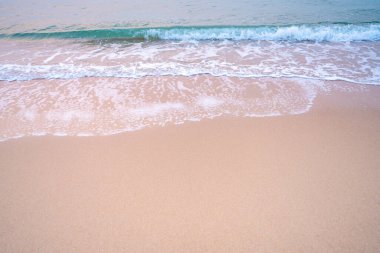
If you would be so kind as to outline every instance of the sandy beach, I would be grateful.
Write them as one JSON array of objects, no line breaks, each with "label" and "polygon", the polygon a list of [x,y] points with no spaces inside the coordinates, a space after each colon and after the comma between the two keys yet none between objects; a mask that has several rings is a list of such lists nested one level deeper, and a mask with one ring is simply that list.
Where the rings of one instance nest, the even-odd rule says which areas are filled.
[{"label": "sandy beach", "polygon": [[94,1],[0,0],[0,253],[342,253],[380,253],[380,0],[254,0],[200,0],[184,1],[130,0]]},{"label": "sandy beach", "polygon": [[368,86],[366,92],[335,93],[318,96],[311,110],[304,114],[289,116],[254,118],[227,117],[169,126],[148,128],[138,131],[103,137],[28,137],[0,142],[0,248],[2,252],[269,252],[378,252],[380,245],[380,111],[380,87]]}]

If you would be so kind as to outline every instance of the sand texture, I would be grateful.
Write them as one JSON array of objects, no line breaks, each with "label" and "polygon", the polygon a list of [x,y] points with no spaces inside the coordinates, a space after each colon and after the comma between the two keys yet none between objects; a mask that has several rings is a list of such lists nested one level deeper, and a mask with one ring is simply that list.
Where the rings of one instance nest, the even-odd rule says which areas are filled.
[{"label": "sand texture", "polygon": [[311,111],[301,115],[255,118],[225,117],[162,127],[148,128],[138,131],[103,137],[28,137],[0,142],[0,252],[219,252],[380,252],[380,108],[378,100],[380,88],[372,87],[370,92],[337,93],[318,97]]}]

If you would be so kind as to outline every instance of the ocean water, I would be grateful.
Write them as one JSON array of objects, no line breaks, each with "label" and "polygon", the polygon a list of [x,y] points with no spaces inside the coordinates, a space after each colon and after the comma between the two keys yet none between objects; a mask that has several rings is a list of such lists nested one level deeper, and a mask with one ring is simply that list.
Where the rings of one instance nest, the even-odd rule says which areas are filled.
[{"label": "ocean water", "polygon": [[323,0],[201,1],[161,1],[153,0],[131,1],[53,1],[1,0],[0,8],[0,140],[24,136],[45,135],[78,135],[83,136],[106,135],[152,127],[225,116],[244,117],[257,117],[291,115],[305,113],[311,109],[316,95],[336,89],[345,91],[362,90],[368,85],[380,85],[380,0]]}]

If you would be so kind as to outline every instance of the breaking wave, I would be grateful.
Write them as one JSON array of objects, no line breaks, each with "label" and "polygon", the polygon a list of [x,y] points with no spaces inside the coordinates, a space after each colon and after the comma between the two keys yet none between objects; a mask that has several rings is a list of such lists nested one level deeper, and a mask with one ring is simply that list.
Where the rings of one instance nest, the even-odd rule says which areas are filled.
[{"label": "breaking wave", "polygon": [[179,27],[143,28],[107,29],[84,30],[64,31],[56,31],[46,32],[46,29],[39,32],[4,34],[0,34],[0,37],[7,38],[72,38],[95,39],[114,39],[137,40],[249,40],[288,41],[340,41],[380,41],[380,24],[376,22],[374,23],[348,24],[342,23],[329,24],[325,23],[319,24],[309,24],[278,26],[237,26]]}]

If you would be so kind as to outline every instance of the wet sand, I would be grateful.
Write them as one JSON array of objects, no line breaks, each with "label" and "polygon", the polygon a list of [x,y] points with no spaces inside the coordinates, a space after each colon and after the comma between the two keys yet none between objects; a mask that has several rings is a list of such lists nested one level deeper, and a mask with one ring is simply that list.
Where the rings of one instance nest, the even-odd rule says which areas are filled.
[{"label": "wet sand", "polygon": [[257,118],[224,118],[153,128],[106,137],[26,137],[0,143],[0,252],[272,252],[378,252],[380,245],[380,118],[380,87],[372,87],[370,92],[337,93],[317,97],[311,111],[301,115]]}]

